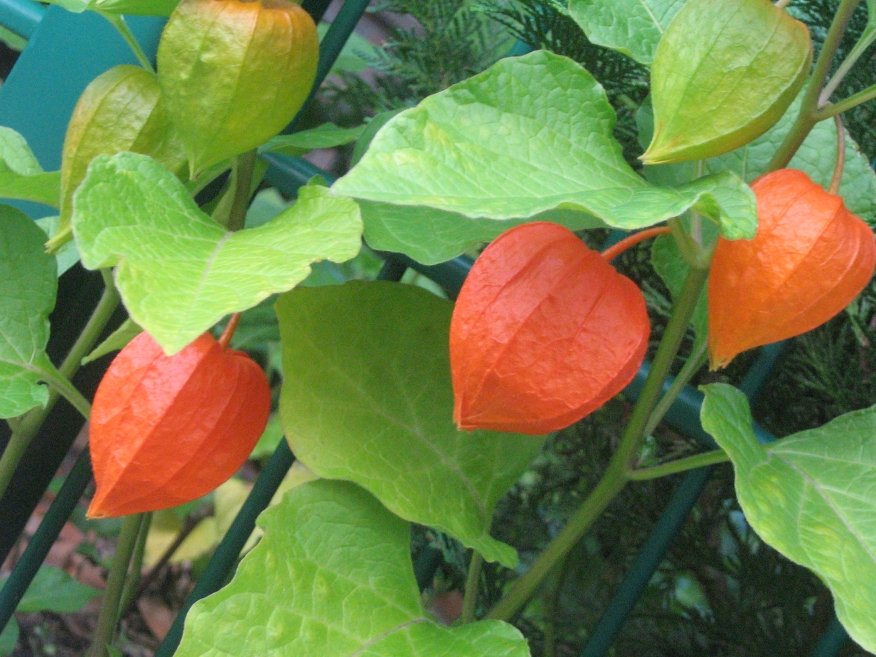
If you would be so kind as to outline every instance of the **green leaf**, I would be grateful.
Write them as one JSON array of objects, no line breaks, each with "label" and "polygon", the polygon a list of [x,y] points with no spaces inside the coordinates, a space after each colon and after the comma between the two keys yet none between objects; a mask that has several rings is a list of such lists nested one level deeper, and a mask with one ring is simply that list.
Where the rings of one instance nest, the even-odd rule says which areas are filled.
[{"label": "green leaf", "polygon": [[181,0],[92,0],[87,8],[106,13],[147,16],[159,16],[166,17],[170,15]]},{"label": "green leaf", "polygon": [[748,402],[742,393],[728,385],[714,384],[703,387],[706,396],[701,415],[703,426],[730,456],[736,473],[737,496],[748,521],[761,538],[791,560],[813,570],[831,590],[838,618],[855,641],[868,651],[876,651],[876,619],[872,612],[876,607],[876,526],[872,523],[876,512],[876,448],[876,407],[846,414],[817,429],[801,432],[766,447],[758,443],[754,435]]},{"label": "green leaf", "polygon": [[46,0],[46,2],[60,6],[74,13],[80,13],[87,10],[99,11],[105,13],[150,16],[169,16],[181,0]]},{"label": "green leaf", "polygon": [[[731,152],[703,161],[704,172],[712,174],[731,170],[748,183],[762,175],[776,150],[784,140],[797,116],[800,100],[799,96],[779,122],[765,134],[746,145]],[[840,191],[850,211],[871,223],[876,222],[876,174],[855,141],[846,132],[846,160]],[[787,167],[805,171],[816,182],[827,188],[832,178],[836,160],[836,127],[834,121],[823,121],[816,124]],[[645,166],[645,177],[654,184],[681,185],[693,179],[696,169],[695,163],[673,163],[673,164]],[[648,142],[653,128],[653,117],[647,101],[636,114],[641,136]]]},{"label": "green leaf", "polygon": [[763,134],[781,118],[802,87],[808,75],[812,56],[812,47],[807,27],[767,0],[688,0],[669,25],[656,51],[652,68],[652,93],[655,121],[654,137],[641,160],[648,164],[704,159],[735,149]]},{"label": "green leaf", "polygon": [[[357,166],[333,186],[333,193],[384,203],[428,207],[468,217],[504,220],[531,218],[550,209],[571,210],[591,215],[607,226],[629,229],[645,227],[675,216],[702,202],[711,215],[720,207],[723,225],[754,226],[754,199],[737,180],[735,194],[730,192],[732,177],[700,180],[675,190],[649,186],[623,159],[621,148],[612,133],[616,116],[601,86],[585,70],[570,60],[541,50],[530,55],[502,60],[485,72],[424,100],[419,106],[401,113],[382,128]],[[471,230],[457,243],[458,254],[472,242]],[[749,204],[741,213],[739,199],[749,194]],[[722,203],[727,197],[734,201],[727,208]]]},{"label": "green leaf", "polygon": [[19,210],[0,204],[0,418],[15,417],[36,406],[44,406],[48,399],[48,388],[39,384],[43,371],[53,369],[44,351],[50,334],[48,316],[54,306],[57,286],[56,259],[44,251],[45,234],[32,220]]},{"label": "green leaf", "polygon": [[19,627],[15,618],[13,616],[0,635],[0,657],[4,657],[12,654],[17,644],[19,636]]},{"label": "green leaf", "polygon": [[292,489],[278,505],[264,512],[258,521],[266,536],[242,561],[230,585],[195,604],[188,615],[177,657],[218,657],[228,655],[270,657],[440,657],[525,657],[530,655],[525,640],[515,628],[500,621],[483,621],[449,629],[432,620],[422,607],[410,559],[410,526],[388,512],[368,493],[348,482],[314,481]]},{"label": "green leaf", "polygon": [[269,458],[283,439],[283,429],[279,414],[273,413],[270,417],[262,435],[250,455],[250,459],[260,459]]},{"label": "green leaf", "polygon": [[81,364],[84,365],[112,352],[123,349],[129,342],[144,330],[132,320],[128,318],[112,333],[86,356],[82,359]]},{"label": "green leaf", "polygon": [[391,511],[408,520],[439,528],[482,553],[486,559],[513,566],[517,560],[515,550],[489,536],[492,512],[498,500],[523,473],[542,446],[543,438],[485,431],[459,432],[453,422],[453,396],[450,378],[448,335],[453,304],[417,287],[399,284],[350,282],[342,286],[299,289],[280,297],[276,306],[281,328],[284,376],[280,407],[285,433],[296,456],[320,477],[352,480],[377,496]]},{"label": "green leaf", "polygon": [[100,595],[100,591],[79,582],[59,568],[44,565],[38,571],[18,606],[17,611],[27,613],[45,611],[60,613],[72,613],[80,610],[92,599]]},{"label": "green leaf", "polygon": [[573,230],[603,227],[602,223],[590,215],[572,210],[549,210],[528,219],[513,219],[502,221],[478,218],[472,219],[461,214],[424,207],[397,205],[358,200],[365,229],[365,239],[369,246],[376,250],[403,253],[424,264],[436,264],[446,261],[489,241],[514,226],[531,221],[549,221],[561,224]]},{"label": "green leaf", "polygon": [[170,172],[149,157],[124,152],[112,157],[100,156],[93,161],[88,176],[76,194],[73,224],[84,266],[93,269],[116,265],[116,283],[132,319],[150,333],[169,355],[177,352],[226,315],[250,308],[269,295],[291,289],[308,275],[312,263],[326,258],[338,262],[353,258],[360,249],[362,228],[357,205],[349,200],[329,198],[327,189],[317,186],[302,187],[297,203],[265,225],[231,234],[201,212],[194,203],[185,188]]},{"label": "green leaf", "polygon": [[672,19],[687,0],[569,0],[569,12],[573,19],[578,23],[592,43],[614,49],[633,58],[640,63],[650,65],[661,37]]},{"label": "green leaf", "polygon": [[353,128],[343,128],[331,123],[325,123],[315,128],[286,135],[281,135],[271,139],[258,149],[260,153],[273,152],[295,157],[305,154],[315,149],[332,148],[350,143],[358,139],[366,126],[364,125]]},{"label": "green leaf", "polygon": [[[705,161],[706,171],[732,170],[748,182],[762,174],[776,150],[790,130],[797,115],[799,98],[773,129],[749,144],[728,154]],[[847,133],[846,138],[846,159],[840,191],[849,210],[867,221],[876,221],[876,176],[866,156],[862,154],[859,147]],[[832,178],[836,160],[837,133],[834,121],[823,121],[816,124],[787,167],[804,171],[816,182],[827,188]]]},{"label": "green leaf", "polygon": [[45,0],[50,4],[57,5],[71,12],[80,13],[88,9],[90,4],[92,4],[93,0]]},{"label": "green leaf", "polygon": [[[654,242],[652,246],[652,264],[655,270],[669,289],[673,299],[677,299],[682,290],[685,281],[690,270],[681,253],[672,235],[661,235]],[[708,325],[708,318],[707,291],[703,288],[692,317],[691,322],[695,332],[697,345],[701,343],[707,339]]]},{"label": "green leaf", "polygon": [[43,203],[55,207],[59,207],[60,189],[60,172],[45,173],[24,138],[18,133],[10,128],[0,126],[0,198],[27,200]]},{"label": "green leaf", "polygon": [[[58,278],[81,260],[75,242],[69,241],[61,246],[54,254],[57,260],[57,274]],[[35,222],[46,234],[47,239],[54,237],[58,232],[60,216],[51,216],[35,220]]]},{"label": "green leaf", "polygon": [[356,165],[370,146],[372,140],[379,130],[394,117],[398,114],[402,112],[404,108],[381,112],[376,115],[365,125],[363,130],[358,139],[351,156],[351,166]]},{"label": "green leaf", "polygon": [[[331,69],[331,73],[347,72],[352,73],[360,73],[372,65],[372,60],[377,59],[382,49],[354,31],[345,42],[339,55]],[[317,31],[321,43],[332,24],[322,21],[317,26]]]}]

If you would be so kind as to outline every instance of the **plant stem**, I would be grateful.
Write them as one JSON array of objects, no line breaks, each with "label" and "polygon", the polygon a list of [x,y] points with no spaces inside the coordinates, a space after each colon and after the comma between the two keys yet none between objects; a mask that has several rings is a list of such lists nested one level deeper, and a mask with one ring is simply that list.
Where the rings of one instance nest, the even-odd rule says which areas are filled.
[{"label": "plant stem", "polygon": [[129,576],[126,581],[123,590],[119,607],[119,617],[124,615],[140,595],[140,583],[146,544],[153,515],[152,511],[141,514],[142,519],[129,570]]},{"label": "plant stem", "polygon": [[653,361],[647,378],[633,411],[615,455],[622,459],[624,475],[629,470],[631,461],[638,451],[650,418],[658,402],[664,383],[682,342],[708,276],[708,268],[691,267],[682,289],[674,303],[672,313]]},{"label": "plant stem", "polygon": [[461,616],[461,624],[467,624],[473,622],[475,618],[481,573],[484,560],[482,556],[477,550],[473,550],[469,564]]},{"label": "plant stem", "polygon": [[91,406],[87,399],[75,388],[68,378],[64,377],[50,362],[46,362],[40,369],[41,376],[45,381],[54,391],[62,396],[87,420],[90,416]]},{"label": "plant stem", "polygon": [[790,5],[793,0],[777,0],[774,5],[778,8],[783,9],[789,5]]},{"label": "plant stem", "polygon": [[100,608],[97,624],[92,644],[86,657],[106,657],[108,653],[107,647],[112,643],[114,636],[118,618],[123,590],[132,556],[137,541],[143,514],[125,516]]},{"label": "plant stem", "polygon": [[633,470],[629,474],[629,479],[635,481],[649,480],[687,471],[693,469],[726,462],[730,460],[729,456],[723,450],[719,449],[694,455],[651,467]]},{"label": "plant stem", "polygon": [[[100,300],[88,322],[64,360],[57,372],[63,380],[70,381],[79,368],[82,358],[91,351],[119,304],[120,298],[109,274],[103,270],[106,286]],[[23,416],[12,436],[0,459],[0,497],[2,497],[22,457],[60,396],[58,391],[52,387],[45,407],[33,410]]]},{"label": "plant stem", "polygon": [[679,374],[673,381],[670,387],[660,400],[653,411],[643,432],[645,436],[652,434],[686,385],[705,363],[707,359],[707,343],[704,339],[695,344],[695,349],[688,358]]},{"label": "plant stem", "polygon": [[604,476],[560,532],[539,556],[528,571],[515,581],[507,593],[487,615],[487,619],[509,620],[521,609],[543,580],[581,538],[609,504],[625,486],[626,480],[615,454]]},{"label": "plant stem", "polygon": [[114,26],[129,46],[143,68],[154,74],[155,70],[150,61],[143,51],[127,24],[122,15],[109,13],[98,12]]},{"label": "plant stem", "polygon": [[691,267],[699,265],[701,259],[699,254],[701,250],[700,246],[693,241],[678,218],[673,218],[667,222],[676,243],[686,263]]},{"label": "plant stem", "polygon": [[876,98],[876,84],[869,87],[853,95],[846,99],[835,104],[825,106],[819,110],[814,115],[815,122],[827,119]]},{"label": "plant stem", "polygon": [[860,0],[841,0],[820,52],[803,98],[798,116],[790,131],[768,165],[764,173],[770,172],[785,167],[790,161],[817,122],[816,113],[819,103],[819,98],[832,65],[836,53],[849,21]]},{"label": "plant stem", "polygon": [[858,60],[864,53],[876,40],[876,27],[873,28],[867,27],[859,40],[848,54],[833,76],[826,84],[819,97],[820,105],[826,104],[829,100],[847,74]]},{"label": "plant stem", "polygon": [[637,232],[632,234],[616,243],[602,252],[601,254],[606,261],[610,262],[615,258],[628,249],[647,239],[661,235],[671,233],[671,229],[666,226],[660,226]]},{"label": "plant stem", "polygon": [[238,312],[231,315],[231,316],[218,341],[218,342],[223,349],[228,347],[238,326],[242,314]]},{"label": "plant stem", "polygon": [[845,139],[845,132],[843,123],[839,113],[833,117],[836,125],[837,139],[837,152],[835,165],[833,175],[828,190],[831,194],[837,195],[841,184],[844,170],[846,148]]},{"label": "plant stem", "polygon": [[601,480],[560,532],[550,543],[528,571],[515,581],[507,593],[487,615],[488,619],[509,620],[522,608],[543,580],[569,552],[626,484],[631,467],[631,460],[639,450],[647,422],[657,402],[665,380],[683,339],[703,287],[708,277],[708,268],[691,267],[681,292],[674,303],[672,313],[643,388],[636,403],[619,445],[612,457]]},{"label": "plant stem", "polygon": [[233,163],[232,173],[234,188],[234,193],[227,226],[230,231],[238,231],[244,227],[251,191],[253,170],[258,152],[254,149],[236,157]]}]

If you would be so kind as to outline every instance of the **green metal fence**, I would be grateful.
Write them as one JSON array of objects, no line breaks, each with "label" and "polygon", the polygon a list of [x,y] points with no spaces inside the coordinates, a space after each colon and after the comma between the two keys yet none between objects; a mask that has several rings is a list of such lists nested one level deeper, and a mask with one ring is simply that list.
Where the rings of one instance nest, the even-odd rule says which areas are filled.
[{"label": "green metal fence", "polygon": [[[75,15],[57,7],[46,8],[33,0],[0,0],[0,24],[29,42],[0,92],[0,125],[12,127],[24,135],[46,170],[58,169],[66,125],[81,91],[97,75],[118,63],[136,63],[127,46],[103,18],[87,12]],[[669,548],[711,475],[711,467],[687,472],[642,548],[580,653],[580,657],[597,657],[605,655]],[[82,419],[59,403],[29,449],[11,486],[0,502],[0,563],[7,557],[81,427]],[[255,483],[252,491],[212,557],[157,653],[157,657],[171,657],[180,639],[185,615],[195,601],[219,589],[228,580],[259,513],[265,509],[295,458],[283,440]],[[0,631],[7,624],[30,583],[92,479],[87,449],[78,459],[0,593]],[[83,326],[100,295],[100,278],[76,268],[62,277],[49,355],[63,355]],[[435,281],[454,297],[472,264],[462,257],[437,266],[424,266],[403,256],[388,254],[379,278],[398,281],[410,266]],[[368,0],[347,0],[322,40],[317,85],[325,78],[368,5]],[[675,429],[713,448],[715,443],[702,429],[698,418],[703,395],[688,386],[673,405],[665,418]],[[331,177],[304,160],[270,154],[267,180],[285,193],[293,194],[315,174]],[[751,398],[756,397],[782,354],[781,344],[764,348],[740,387]],[[810,657],[830,657],[838,654],[849,638],[835,616]],[[132,18],[131,27],[147,53],[154,55],[163,22],[153,18]],[[414,564],[418,583],[425,588],[440,563],[440,552],[427,549]],[[304,0],[303,6],[319,22],[330,0]],[[635,399],[649,371],[647,362],[624,393]],[[93,391],[98,374],[92,373],[92,380],[76,380],[85,392]],[[38,216],[45,214],[38,205],[21,203],[22,209]],[[762,443],[775,439],[759,427],[755,430]],[[0,446],[5,446],[8,435],[0,433]]]}]

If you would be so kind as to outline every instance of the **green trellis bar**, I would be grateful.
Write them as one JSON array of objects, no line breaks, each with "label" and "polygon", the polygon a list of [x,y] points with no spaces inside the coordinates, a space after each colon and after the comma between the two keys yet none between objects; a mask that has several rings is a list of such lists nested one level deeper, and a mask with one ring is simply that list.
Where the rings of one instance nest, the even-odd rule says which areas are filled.
[{"label": "green trellis bar", "polygon": [[32,0],[0,0],[0,15],[4,27],[24,39],[30,39],[45,14],[46,8],[42,5]]},{"label": "green trellis bar", "polygon": [[[243,544],[251,532],[255,518],[267,504],[294,459],[284,441],[269,462],[240,513],[213,558],[204,575],[187,603],[187,607],[202,595],[217,589],[227,580]],[[44,558],[40,553],[48,550],[90,480],[90,466],[86,452],[78,461],[33,539],[19,563],[28,566],[19,572],[18,566],[0,595],[0,629],[7,622],[27,585]],[[618,629],[641,594],[630,595],[636,579],[644,580],[645,585],[689,512],[707,478],[707,468],[687,474],[682,485],[673,497],[640,556],[648,558],[639,569],[635,568],[620,587],[616,598],[626,596],[629,609],[618,615]],[[318,81],[324,79],[368,4],[367,0],[347,0],[322,42]],[[435,267],[426,267],[399,255],[391,255],[380,278],[397,280],[409,266],[434,279],[452,295],[458,290],[471,264],[462,257]],[[45,8],[31,0],[0,0],[0,23],[20,36],[30,38],[45,13]],[[313,175],[328,175],[303,160],[271,156],[268,180],[286,193],[291,193]],[[700,400],[696,391],[687,388],[667,415],[668,422],[689,435],[707,439],[698,422]],[[848,639],[841,625],[834,619],[811,656],[826,657],[837,654]],[[429,571],[433,572],[441,555],[434,550],[418,561],[418,578],[424,586]],[[749,376],[764,378],[772,371],[774,361],[768,354],[759,358]],[[322,17],[329,0],[305,0],[303,4],[316,18]],[[644,367],[626,393],[635,397],[647,371]],[[614,636],[604,635],[605,646],[600,652],[581,652],[586,656],[604,655]],[[174,649],[165,650],[166,640],[156,655],[168,657]],[[602,636],[604,631],[597,627],[590,638]],[[772,437],[761,431],[758,437],[767,442]],[[182,627],[183,611],[174,627]],[[511,54],[526,52],[527,48],[522,46]]]}]

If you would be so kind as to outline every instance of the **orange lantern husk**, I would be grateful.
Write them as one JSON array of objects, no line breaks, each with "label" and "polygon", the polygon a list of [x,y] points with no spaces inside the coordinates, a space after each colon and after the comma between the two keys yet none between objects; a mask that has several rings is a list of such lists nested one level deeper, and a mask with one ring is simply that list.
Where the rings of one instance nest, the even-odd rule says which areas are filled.
[{"label": "orange lantern husk", "polygon": [[131,341],[112,362],[95,395],[90,424],[90,448],[97,489],[88,511],[89,517],[113,517],[172,507],[199,498],[229,479],[245,462],[266,426],[271,404],[271,392],[263,370],[244,353],[223,347],[207,332],[178,353],[168,358],[151,336],[144,332]]},{"label": "orange lantern husk", "polygon": [[827,191],[799,170],[782,169],[760,177],[751,186],[757,198],[759,225],[755,239],[730,241],[720,238],[716,247],[708,284],[709,322],[709,350],[712,369],[724,367],[741,352],[802,334],[826,322],[840,312],[859,294],[872,278],[876,264],[876,242],[869,226],[846,208],[842,198]]},{"label": "orange lantern husk", "polygon": [[558,224],[537,221],[515,227],[500,236],[478,257],[457,299],[450,330],[450,357],[455,400],[454,418],[460,429],[489,429],[538,435],[564,428],[597,409],[623,389],[636,374],[647,349],[650,326],[643,294],[631,280],[618,273],[599,253],[588,248],[574,233]]}]

